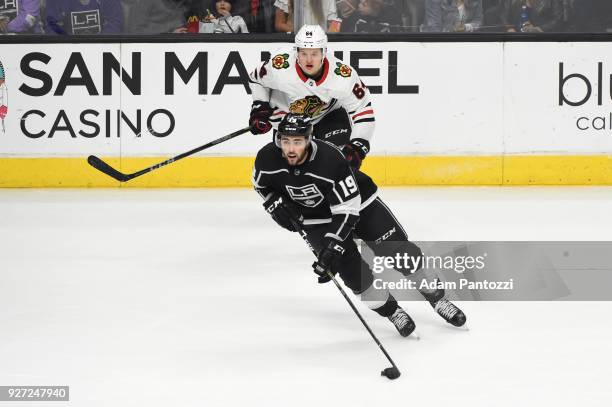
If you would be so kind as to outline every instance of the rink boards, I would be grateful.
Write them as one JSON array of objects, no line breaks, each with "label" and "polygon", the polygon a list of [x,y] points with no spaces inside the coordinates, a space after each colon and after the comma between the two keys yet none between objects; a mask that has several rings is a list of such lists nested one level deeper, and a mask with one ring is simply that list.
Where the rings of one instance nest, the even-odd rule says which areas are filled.
[{"label": "rink boards", "polygon": [[[372,93],[377,126],[371,154],[364,163],[364,169],[383,185],[447,185],[612,184],[612,61],[609,43],[374,43],[338,42],[329,46],[358,71]],[[247,85],[247,72],[283,43],[161,43],[157,44],[111,43],[106,44],[1,44],[0,53],[5,83],[0,84],[0,104],[8,107],[0,135],[0,187],[77,187],[118,186],[117,182],[89,167],[85,158],[91,154],[103,157],[123,172],[133,172],[246,126],[251,100]],[[123,185],[141,187],[249,186],[253,156],[271,137],[247,134]]]}]

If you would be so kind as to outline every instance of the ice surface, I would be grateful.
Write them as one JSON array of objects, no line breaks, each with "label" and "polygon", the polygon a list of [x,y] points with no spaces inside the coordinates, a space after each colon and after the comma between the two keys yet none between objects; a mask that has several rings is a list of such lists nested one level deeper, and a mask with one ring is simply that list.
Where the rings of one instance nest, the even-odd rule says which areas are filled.
[{"label": "ice surface", "polygon": [[[423,302],[404,303],[423,339],[402,339],[388,321],[357,304],[403,373],[393,382],[378,376],[388,363],[332,284],[319,286],[310,268],[312,257],[299,237],[278,228],[262,209],[259,197],[251,190],[0,190],[0,385],[70,385],[70,406],[395,406],[451,405],[456,406],[612,406],[612,335],[610,302],[470,302],[459,304],[468,315],[469,333],[447,325]],[[380,193],[414,240],[612,240],[612,188],[576,188],[386,188]],[[18,403],[24,407],[41,403]]]}]

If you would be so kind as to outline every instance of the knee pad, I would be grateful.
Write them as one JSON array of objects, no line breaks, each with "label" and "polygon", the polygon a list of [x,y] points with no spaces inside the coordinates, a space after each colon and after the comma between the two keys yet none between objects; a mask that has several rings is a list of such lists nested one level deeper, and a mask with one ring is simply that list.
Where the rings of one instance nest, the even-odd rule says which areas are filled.
[{"label": "knee pad", "polygon": [[373,284],[373,276],[369,270],[369,266],[364,262],[355,245],[355,250],[346,252],[333,267],[337,267],[336,269],[341,278],[346,286],[352,290],[356,294],[360,294]]},{"label": "knee pad", "polygon": [[376,257],[377,256],[391,257],[395,258],[398,256],[402,259],[407,258],[409,260],[405,262],[402,260],[401,267],[397,267],[396,270],[406,276],[409,276],[415,273],[423,267],[423,253],[417,245],[407,240],[405,241],[387,241],[373,247],[371,247]]}]

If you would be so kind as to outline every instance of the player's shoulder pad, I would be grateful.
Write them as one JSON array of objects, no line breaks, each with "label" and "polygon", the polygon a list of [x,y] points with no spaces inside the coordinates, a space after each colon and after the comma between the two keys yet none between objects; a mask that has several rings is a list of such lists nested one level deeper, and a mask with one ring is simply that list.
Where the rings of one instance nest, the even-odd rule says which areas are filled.
[{"label": "player's shoulder pad", "polygon": [[267,170],[274,169],[278,164],[279,160],[282,160],[281,150],[276,146],[274,142],[270,142],[262,147],[257,153],[255,163],[255,167],[259,170]]},{"label": "player's shoulder pad", "polygon": [[346,64],[342,61],[332,55],[328,55],[327,57],[330,64],[330,68],[337,77],[342,78],[350,78],[357,75],[353,67],[348,64]]},{"label": "player's shoulder pad", "polygon": [[322,140],[317,139],[313,139],[313,141],[317,146],[317,151],[315,159],[319,160],[326,163],[330,167],[334,168],[348,164],[344,155],[339,148],[335,145],[329,142]]},{"label": "player's shoulder pad", "polygon": [[271,56],[270,60],[270,65],[273,69],[278,70],[284,70],[289,68],[292,64],[294,57],[294,52],[292,47],[286,47],[276,50]]}]

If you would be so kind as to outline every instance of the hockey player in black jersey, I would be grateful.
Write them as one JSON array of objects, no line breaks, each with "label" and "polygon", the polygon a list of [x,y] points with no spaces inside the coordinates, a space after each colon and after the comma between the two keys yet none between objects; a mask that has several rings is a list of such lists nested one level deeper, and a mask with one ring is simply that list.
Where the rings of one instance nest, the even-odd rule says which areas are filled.
[{"label": "hockey player in black jersey", "polygon": [[339,149],[326,142],[312,139],[312,126],[308,118],[300,115],[287,114],[282,120],[274,142],[267,144],[258,152],[253,173],[253,183],[256,190],[264,199],[264,208],[280,226],[291,231],[295,231],[290,219],[298,220],[307,234],[308,241],[318,256],[314,269],[321,284],[330,281],[326,271],[339,274],[344,283],[356,294],[367,294],[368,289],[380,297],[373,301],[369,295],[368,306],[380,315],[388,318],[395,326],[402,336],[409,336],[415,329],[415,323],[387,291],[374,290],[372,274],[360,272],[369,268],[362,258],[353,239],[354,230],[360,219],[361,198],[353,172]]},{"label": "hockey player in black jersey", "polygon": [[[253,99],[253,107],[249,121],[253,134],[267,133],[270,129],[275,128],[275,141],[281,119],[287,112],[304,114],[313,119],[313,138],[329,142],[339,147],[352,168],[361,196],[360,219],[355,228],[355,232],[372,250],[376,256],[393,256],[397,254],[417,257],[422,254],[421,250],[408,240],[408,236],[387,206],[377,195],[378,188],[371,178],[360,170],[361,163],[370,151],[370,141],[374,131],[375,117],[368,89],[352,67],[344,64],[327,52],[327,38],[323,29],[317,26],[303,26],[295,37],[295,55],[288,50],[282,52],[253,71],[250,81]],[[462,326],[466,320],[464,313],[453,304],[444,298],[444,289],[420,292],[440,316],[453,325]],[[321,50],[319,59],[312,60],[310,53]],[[328,66],[339,66],[333,73]],[[419,270],[409,270],[413,274]]]}]

